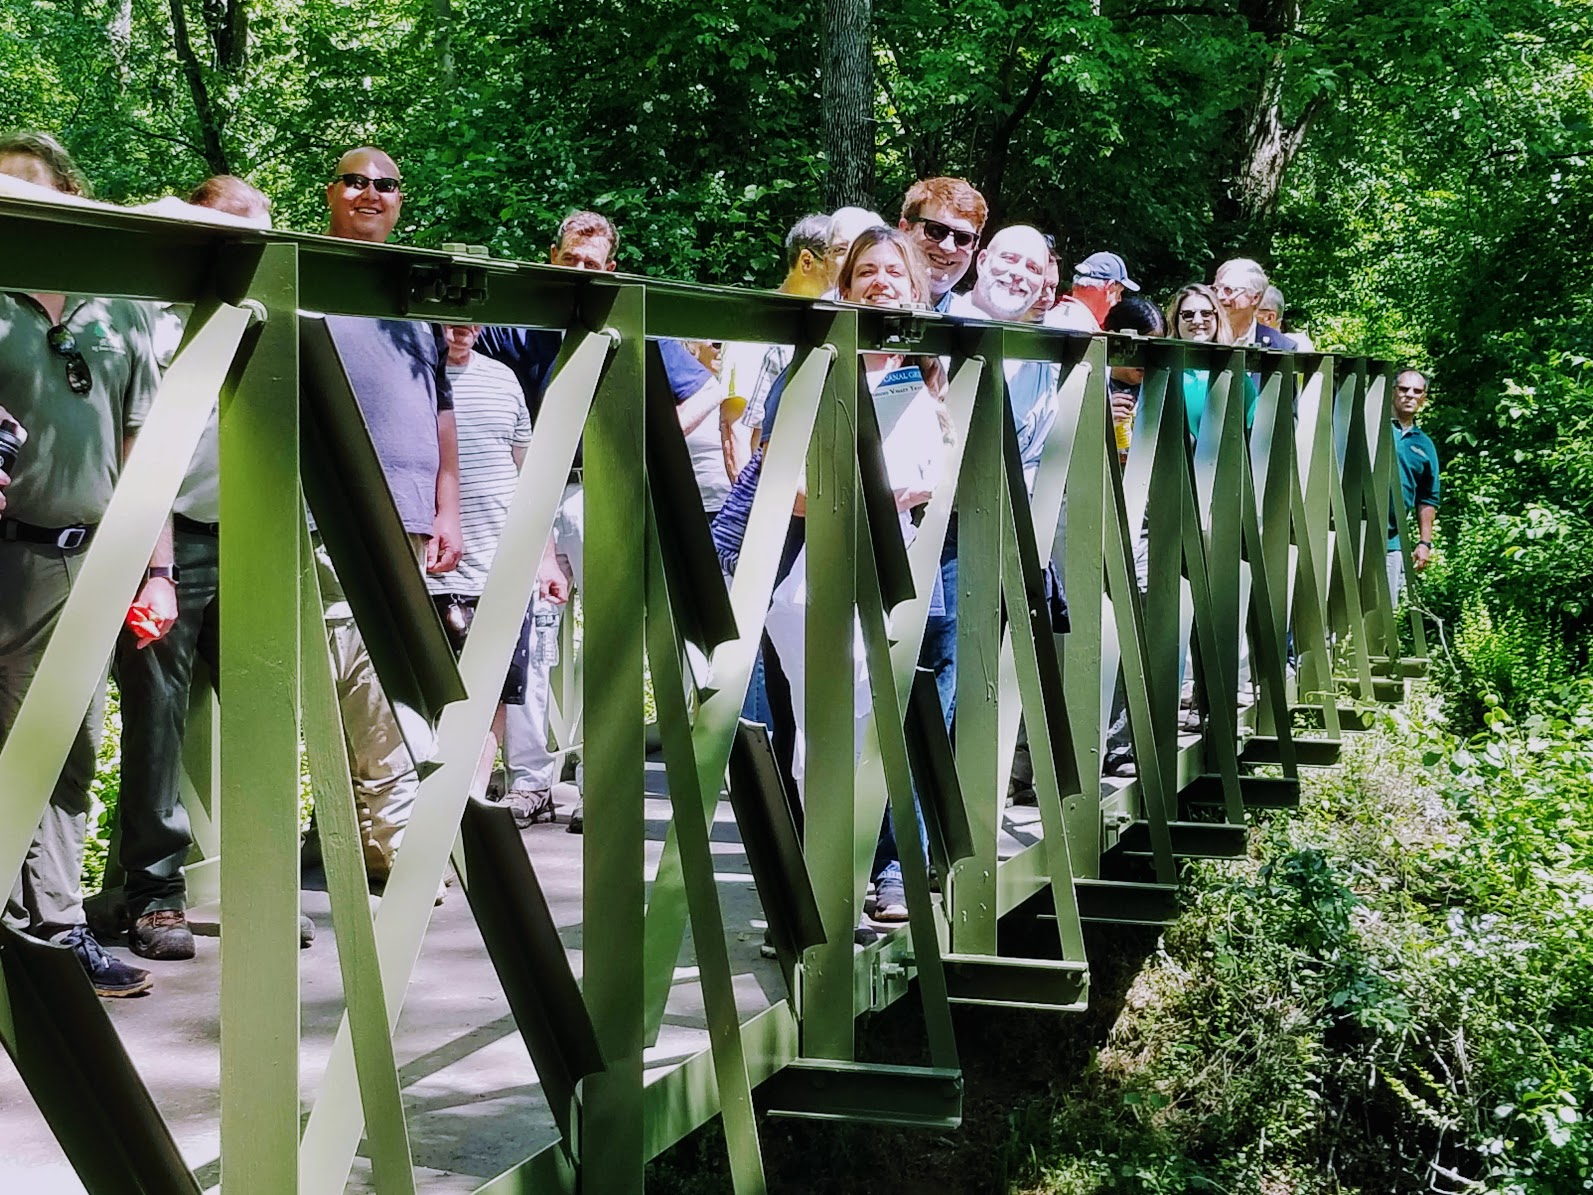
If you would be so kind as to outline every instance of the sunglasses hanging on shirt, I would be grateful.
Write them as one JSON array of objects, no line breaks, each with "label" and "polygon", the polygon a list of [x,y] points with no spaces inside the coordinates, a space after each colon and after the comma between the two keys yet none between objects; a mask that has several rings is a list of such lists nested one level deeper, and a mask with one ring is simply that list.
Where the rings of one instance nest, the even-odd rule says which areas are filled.
[{"label": "sunglasses hanging on shirt", "polygon": [[46,336],[50,349],[64,359],[68,385],[73,392],[80,395],[89,393],[93,387],[93,380],[87,361],[77,346],[74,335],[65,325],[57,324],[49,329]]}]

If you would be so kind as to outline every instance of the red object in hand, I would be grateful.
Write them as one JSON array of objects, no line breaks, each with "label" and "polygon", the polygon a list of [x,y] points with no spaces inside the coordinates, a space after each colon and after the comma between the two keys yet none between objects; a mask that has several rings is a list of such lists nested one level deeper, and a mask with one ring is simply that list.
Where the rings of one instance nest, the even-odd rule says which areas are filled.
[{"label": "red object in hand", "polygon": [[136,637],[144,641],[151,641],[160,637],[161,633],[159,620],[150,604],[133,603],[129,609],[126,619],[126,624]]}]

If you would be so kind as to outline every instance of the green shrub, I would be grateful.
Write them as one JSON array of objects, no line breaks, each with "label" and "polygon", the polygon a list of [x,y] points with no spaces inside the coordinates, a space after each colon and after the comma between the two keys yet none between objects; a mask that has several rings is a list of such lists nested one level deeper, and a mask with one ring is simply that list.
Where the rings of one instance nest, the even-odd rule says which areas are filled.
[{"label": "green shrub", "polygon": [[83,892],[90,893],[100,890],[108,857],[111,835],[120,794],[121,721],[118,689],[112,681],[108,687],[103,732],[97,758],[96,774],[91,786],[83,869]]},{"label": "green shrub", "polygon": [[1190,865],[1188,906],[1130,992],[1124,1013],[1081,1082],[1015,1114],[1012,1152],[1022,1188],[1068,1195],[1216,1190],[1313,1195],[1317,1192],[1485,1191],[1527,1195],[1593,1190],[1593,1138],[1585,1114],[1593,1104],[1593,684],[1584,680],[1519,722],[1495,707],[1478,734],[1463,741],[1438,725],[1435,702],[1384,715],[1377,729],[1355,740],[1340,768],[1308,778],[1301,812],[1259,822],[1245,863]]}]

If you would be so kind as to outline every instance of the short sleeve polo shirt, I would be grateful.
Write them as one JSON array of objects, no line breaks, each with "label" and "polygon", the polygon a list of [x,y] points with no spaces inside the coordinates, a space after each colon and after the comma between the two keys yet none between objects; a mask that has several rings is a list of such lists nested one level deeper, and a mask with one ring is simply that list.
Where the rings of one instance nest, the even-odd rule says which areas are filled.
[{"label": "short sleeve polo shirt", "polygon": [[6,516],[44,528],[98,523],[108,505],[121,471],[123,438],[141,428],[158,387],[158,374],[148,318],[138,305],[128,300],[67,296],[62,320],[84,360],[93,386],[84,394],[74,393],[68,381],[66,357],[49,346],[51,319],[35,299],[22,293],[0,293],[0,403],[29,433],[19,454],[6,495]]},{"label": "short sleeve polo shirt", "polygon": [[[1392,426],[1392,435],[1399,475],[1406,507],[1413,515],[1418,506],[1440,507],[1439,463],[1436,448],[1429,436],[1415,425],[1405,430],[1395,421]],[[1400,548],[1399,524],[1395,512],[1392,508],[1390,514],[1388,550]]]}]

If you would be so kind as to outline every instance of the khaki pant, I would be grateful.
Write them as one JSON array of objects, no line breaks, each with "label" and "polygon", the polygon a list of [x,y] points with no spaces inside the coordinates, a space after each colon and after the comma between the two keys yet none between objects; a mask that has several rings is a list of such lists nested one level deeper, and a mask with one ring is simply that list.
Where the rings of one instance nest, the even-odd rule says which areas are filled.
[{"label": "khaki pant", "polygon": [[[40,937],[51,937],[83,923],[81,876],[89,797],[103,725],[107,657],[93,700],[76,731],[63,767],[31,843],[21,873],[11,887],[4,913],[7,924]],[[0,541],[0,742],[4,742],[28,689],[84,557],[47,546]],[[10,800],[15,794],[5,793],[0,800]]]},{"label": "khaki pant", "polygon": [[[317,537],[315,552],[333,671],[344,731],[367,871],[373,878],[387,878],[414,806],[419,781],[414,760],[394,710],[384,693],[327,552]],[[423,565],[426,536],[410,535],[418,566]],[[417,716],[410,737],[429,739],[429,730]]]}]

